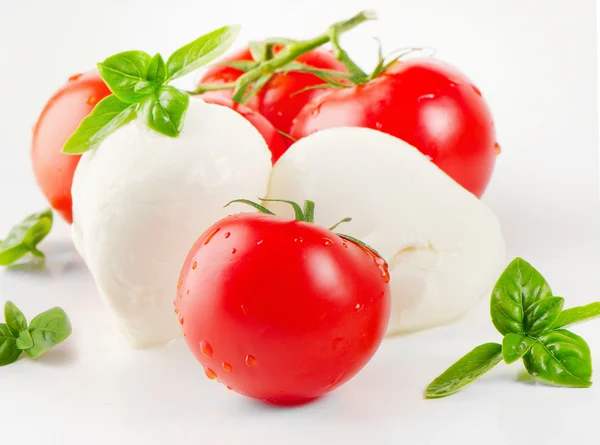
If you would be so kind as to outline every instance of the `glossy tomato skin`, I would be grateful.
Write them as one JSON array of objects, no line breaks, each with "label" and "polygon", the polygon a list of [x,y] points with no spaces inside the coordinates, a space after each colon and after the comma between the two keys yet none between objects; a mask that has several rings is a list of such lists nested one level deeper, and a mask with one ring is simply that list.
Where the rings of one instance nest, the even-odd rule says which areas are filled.
[{"label": "glossy tomato skin", "polygon": [[201,97],[207,103],[220,105],[228,107],[232,109],[248,120],[259,132],[262,136],[267,144],[272,154],[272,163],[274,164],[286,150],[288,146],[283,137],[267,119],[258,112],[224,97],[215,96]]},{"label": "glossy tomato skin", "polygon": [[72,223],[72,207],[71,188],[74,172],[80,159],[80,155],[68,155],[61,152],[66,141],[74,132],[85,117],[90,114],[96,104],[102,99],[111,93],[107,86],[96,71],[72,76],[66,84],[55,93],[45,106],[33,130],[33,136],[30,154],[34,173],[37,182],[50,204],[68,223]]},{"label": "glossy tomato skin", "polygon": [[371,358],[380,345],[389,319],[390,303],[389,275],[385,263],[373,253],[316,225],[258,213],[229,216],[206,230],[192,248],[182,269],[175,304],[187,344],[204,369],[207,376],[246,396],[277,404],[295,404],[310,401],[338,387],[355,375]]},{"label": "glossy tomato skin", "polygon": [[[306,103],[324,93],[326,89],[315,89],[299,92],[307,87],[321,84],[325,82],[313,74],[296,72],[276,74],[247,105],[258,111],[264,116],[279,130],[289,134],[293,120]],[[297,61],[316,68],[336,70],[346,72],[345,68],[334,56],[331,52],[323,50],[314,50],[300,56]],[[200,83],[226,83],[235,81],[243,72],[234,68],[219,66],[214,66],[209,69],[200,80]],[[230,56],[226,61],[239,60],[254,60],[247,48]],[[204,94],[231,98],[232,90],[223,90]],[[288,145],[293,141],[289,140]]]},{"label": "glossy tomato skin", "polygon": [[411,59],[394,65],[390,70],[368,83],[351,88],[331,91],[309,103],[298,116],[290,133],[293,138],[298,139],[325,128],[348,126],[367,127],[391,134],[416,147],[462,186],[477,196],[481,196],[486,188],[492,174],[498,149],[492,116],[489,108],[477,87],[463,74],[449,65],[433,59]]}]

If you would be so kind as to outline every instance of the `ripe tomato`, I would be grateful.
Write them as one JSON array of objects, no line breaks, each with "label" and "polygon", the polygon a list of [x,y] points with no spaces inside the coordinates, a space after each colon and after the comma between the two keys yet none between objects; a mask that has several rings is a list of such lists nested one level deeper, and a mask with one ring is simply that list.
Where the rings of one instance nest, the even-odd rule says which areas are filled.
[{"label": "ripe tomato", "polygon": [[[318,77],[310,73],[290,72],[273,75],[271,79],[247,105],[251,108],[257,110],[264,116],[279,130],[289,133],[293,120],[307,102],[328,90],[316,89],[299,92],[307,87],[325,83]],[[331,52],[320,50],[314,50],[300,56],[297,61],[316,68],[346,71],[344,66],[338,61]],[[244,73],[234,68],[215,65],[207,70],[199,82],[219,84],[233,82]],[[228,57],[224,61],[253,60],[250,51],[246,48]],[[232,98],[232,89],[203,93],[208,96],[218,96]],[[292,141],[288,139],[287,146],[291,145]]]},{"label": "ripe tomato", "polygon": [[396,64],[374,80],[351,88],[334,90],[322,95],[306,105],[296,118],[290,134],[293,138],[298,139],[325,128],[348,126],[367,127],[391,134],[416,147],[462,186],[477,196],[482,196],[492,174],[499,146],[495,142],[495,131],[491,113],[480,92],[466,76],[453,67],[432,59],[413,59]]},{"label": "ripe tomato", "polygon": [[258,112],[224,97],[214,96],[202,97],[203,100],[208,103],[226,106],[233,109],[246,119],[258,130],[265,140],[272,154],[272,163],[274,164],[286,150],[288,146],[283,137],[267,119]]},{"label": "ripe tomato", "polygon": [[297,404],[312,400],[338,387],[351,378],[368,362],[380,345],[388,322],[390,310],[390,288],[386,263],[372,251],[314,224],[260,213],[244,213],[227,217],[207,229],[193,246],[182,268],[175,305],[188,346],[204,368],[207,376],[246,396],[277,404]]},{"label": "ripe tomato", "polygon": [[78,74],[71,77],[68,82],[53,95],[44,108],[34,128],[31,149],[31,159],[35,177],[39,186],[51,205],[68,223],[72,223],[72,206],[71,189],[73,174],[81,156],[65,155],[61,151],[66,141],[74,132],[82,121],[92,110],[96,103],[111,93],[107,86],[96,71],[83,74]]}]

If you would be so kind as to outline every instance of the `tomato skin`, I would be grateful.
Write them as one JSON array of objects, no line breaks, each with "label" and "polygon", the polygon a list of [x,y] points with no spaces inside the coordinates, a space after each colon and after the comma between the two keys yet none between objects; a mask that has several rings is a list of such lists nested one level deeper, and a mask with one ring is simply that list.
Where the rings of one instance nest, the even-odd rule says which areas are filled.
[{"label": "tomato skin", "polygon": [[432,59],[411,59],[397,64],[377,78],[365,84],[350,88],[331,91],[307,104],[297,117],[290,133],[293,138],[298,139],[320,130],[333,127],[354,126],[376,129],[399,138],[416,147],[462,186],[477,196],[481,196],[486,188],[493,171],[497,152],[495,129],[490,110],[480,92],[466,76],[448,64]]},{"label": "tomato skin", "polygon": [[30,154],[34,174],[37,182],[52,208],[58,212],[68,223],[72,223],[72,208],[71,187],[74,173],[80,158],[80,155],[68,155],[61,152],[66,141],[75,131],[83,119],[90,114],[96,104],[102,99],[111,93],[97,71],[92,71],[84,74],[72,76],[66,84],[58,90],[46,104],[34,128]]},{"label": "tomato skin", "polygon": [[263,137],[269,148],[272,154],[272,163],[274,164],[286,150],[288,146],[284,138],[267,119],[258,112],[224,97],[215,96],[203,97],[201,98],[207,103],[220,105],[228,107],[232,109],[248,120],[260,133]]},{"label": "tomato skin", "polygon": [[246,396],[277,404],[295,404],[310,401],[338,387],[355,375],[371,358],[381,344],[390,314],[390,292],[386,265],[371,252],[316,225],[258,213],[231,215],[208,228],[192,248],[183,266],[175,302],[187,344],[210,378],[216,378],[221,383]]},{"label": "tomato skin", "polygon": [[[308,102],[324,93],[327,89],[315,89],[299,92],[309,86],[324,84],[323,80],[312,74],[296,72],[275,74],[270,80],[247,105],[251,108],[257,110],[264,116],[278,129],[289,134],[294,118]],[[322,50],[313,50],[302,55],[296,60],[310,66],[323,69],[328,69],[346,72],[345,68],[334,56],[331,52]],[[230,67],[214,66],[207,70],[201,79],[199,83],[212,83],[221,84],[235,81],[244,72]],[[224,61],[243,60],[253,60],[250,51],[246,48],[228,57]],[[223,90],[205,93],[209,96],[217,95],[228,98],[232,98],[232,90]],[[288,145],[293,144],[290,139]],[[276,52],[281,48],[276,48]]]}]

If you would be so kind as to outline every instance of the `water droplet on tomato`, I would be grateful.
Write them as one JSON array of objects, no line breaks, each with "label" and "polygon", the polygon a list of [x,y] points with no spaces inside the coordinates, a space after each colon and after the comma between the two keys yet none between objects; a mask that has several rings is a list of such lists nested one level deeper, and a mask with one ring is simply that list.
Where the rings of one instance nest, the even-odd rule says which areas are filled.
[{"label": "water droplet on tomato", "polygon": [[433,99],[435,98],[435,94],[429,93],[431,94],[426,94],[421,96],[417,99],[420,103],[422,100]]},{"label": "water droplet on tomato", "polygon": [[228,386],[225,387],[229,390],[232,390],[232,387]]},{"label": "water droplet on tomato", "polygon": [[182,326],[184,323],[184,318],[183,316],[179,316],[179,322]]},{"label": "water droplet on tomato", "polygon": [[245,316],[246,314],[247,316],[247,312],[244,306],[245,305],[241,305],[240,307],[241,309]]},{"label": "water droplet on tomato", "polygon": [[199,344],[200,346],[200,350],[202,354],[208,357],[212,357],[213,355],[213,350],[210,344],[205,340],[201,340]]},{"label": "water droplet on tomato", "polygon": [[257,362],[255,357],[251,355],[247,355],[245,359],[245,362],[248,367],[251,367],[256,366]]},{"label": "water droplet on tomato", "polygon": [[329,239],[325,238],[323,238],[323,240],[324,246],[328,247],[333,245],[333,241]]},{"label": "water droplet on tomato", "polygon": [[478,96],[482,96],[482,94],[480,90],[474,85],[471,85],[472,88]]},{"label": "water droplet on tomato", "polygon": [[276,112],[277,117],[282,117],[283,114],[282,111],[280,111],[280,110]]},{"label": "water droplet on tomato", "polygon": [[343,243],[343,247],[345,248],[349,248],[348,247],[347,243]]},{"label": "water droplet on tomato", "polygon": [[496,155],[499,155],[501,152],[501,146],[496,142],[494,146],[494,151]]},{"label": "water droplet on tomato", "polygon": [[76,81],[78,79],[83,75],[82,73],[78,73],[69,77],[68,80],[70,82]]},{"label": "water droplet on tomato", "polygon": [[237,251],[236,247],[235,249],[234,247],[231,252],[233,254],[235,254]]},{"label": "water droplet on tomato", "polygon": [[214,231],[209,234],[204,243],[204,245],[207,245],[218,232],[219,232],[220,228],[216,228]]},{"label": "water droplet on tomato", "polygon": [[427,155],[425,155],[428,160],[431,161],[433,160],[433,157],[432,156],[425,154]]},{"label": "water droplet on tomato", "polygon": [[332,342],[332,347],[334,351],[337,351],[344,347],[346,347],[348,343],[346,339],[342,338],[334,338]]},{"label": "water droplet on tomato", "polygon": [[197,262],[195,261],[192,265],[192,269],[195,270],[197,267]]},{"label": "water droplet on tomato", "polygon": [[213,380],[217,378],[217,377],[216,373],[209,368],[207,367],[205,367],[204,370],[205,374],[209,379]]},{"label": "water droplet on tomato", "polygon": [[364,305],[356,303],[355,307],[357,314],[362,312],[363,308],[364,310]]},{"label": "water droplet on tomato", "polygon": [[263,240],[259,240],[257,243],[257,245],[261,245],[263,242]]},{"label": "water droplet on tomato", "polygon": [[377,122],[375,123],[375,127],[377,130],[381,130],[383,127],[382,123],[381,122]]},{"label": "water droplet on tomato", "polygon": [[231,372],[232,370],[232,366],[230,364],[223,362],[222,364],[222,368],[227,372]]},{"label": "water droplet on tomato", "polygon": [[385,283],[388,283],[390,280],[390,276],[388,266],[386,262],[381,258],[379,257],[375,257],[375,261],[381,272]]},{"label": "water droplet on tomato", "polygon": [[179,290],[181,288],[182,284],[182,277],[180,277],[178,282],[177,289]]},{"label": "water droplet on tomato", "polygon": [[177,306],[175,304],[175,306],[174,310],[175,314],[179,314],[179,310]]},{"label": "water droplet on tomato", "polygon": [[226,232],[225,234],[225,238],[229,238],[231,234],[230,232]]},{"label": "water droplet on tomato", "polygon": [[294,242],[301,243],[303,243],[303,238],[299,237],[298,237],[294,239]]},{"label": "water droplet on tomato", "polygon": [[90,105],[95,105],[97,102],[97,98],[94,96],[89,96],[86,102]]},{"label": "water droplet on tomato", "polygon": [[190,294],[190,290],[189,289],[186,291],[186,295],[189,295]]}]

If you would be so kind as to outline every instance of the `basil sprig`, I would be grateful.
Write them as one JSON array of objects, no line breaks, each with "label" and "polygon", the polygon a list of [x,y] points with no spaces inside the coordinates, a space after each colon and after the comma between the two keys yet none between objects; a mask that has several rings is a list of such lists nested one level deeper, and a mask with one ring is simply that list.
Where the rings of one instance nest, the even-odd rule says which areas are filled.
[{"label": "basil sprig", "polygon": [[44,312],[35,317],[28,326],[25,315],[18,309],[14,303],[7,301],[4,307],[4,313],[5,323],[0,323],[0,366],[8,365],[17,361],[23,352],[32,359],[36,359],[53,347],[67,339],[72,332],[71,324],[67,315],[61,308],[55,307]]},{"label": "basil sprig", "polygon": [[240,30],[238,25],[222,27],[202,36],[174,52],[166,62],[159,53],[152,57],[144,51],[128,51],[116,54],[98,64],[99,73],[113,94],[106,97],[98,103],[90,115],[84,119],[62,148],[63,153],[77,155],[98,147],[106,137],[139,114],[149,128],[169,137],[176,137],[180,134],[189,102],[189,93],[167,84],[207,64],[220,56],[233,44]]},{"label": "basil sprig", "polygon": [[501,344],[489,343],[479,346],[465,355],[430,384],[425,391],[426,398],[438,398],[450,395],[467,385],[491,369],[503,360],[508,364],[522,359],[528,373],[550,383],[561,386],[583,388],[591,386],[592,366],[590,350],[584,339],[563,327],[600,316],[600,302],[563,310],[564,299],[553,295],[550,286],[541,274],[525,260],[516,257],[507,267],[498,280],[492,292],[490,310],[491,319],[497,330],[504,336]]},{"label": "basil sprig", "polygon": [[33,257],[34,262],[41,264],[45,261],[45,255],[37,247],[40,242],[48,235],[52,227],[53,221],[53,212],[49,209],[42,212],[31,214],[22,221],[11,228],[10,232],[4,239],[0,241],[0,266],[10,266],[29,254]]}]

